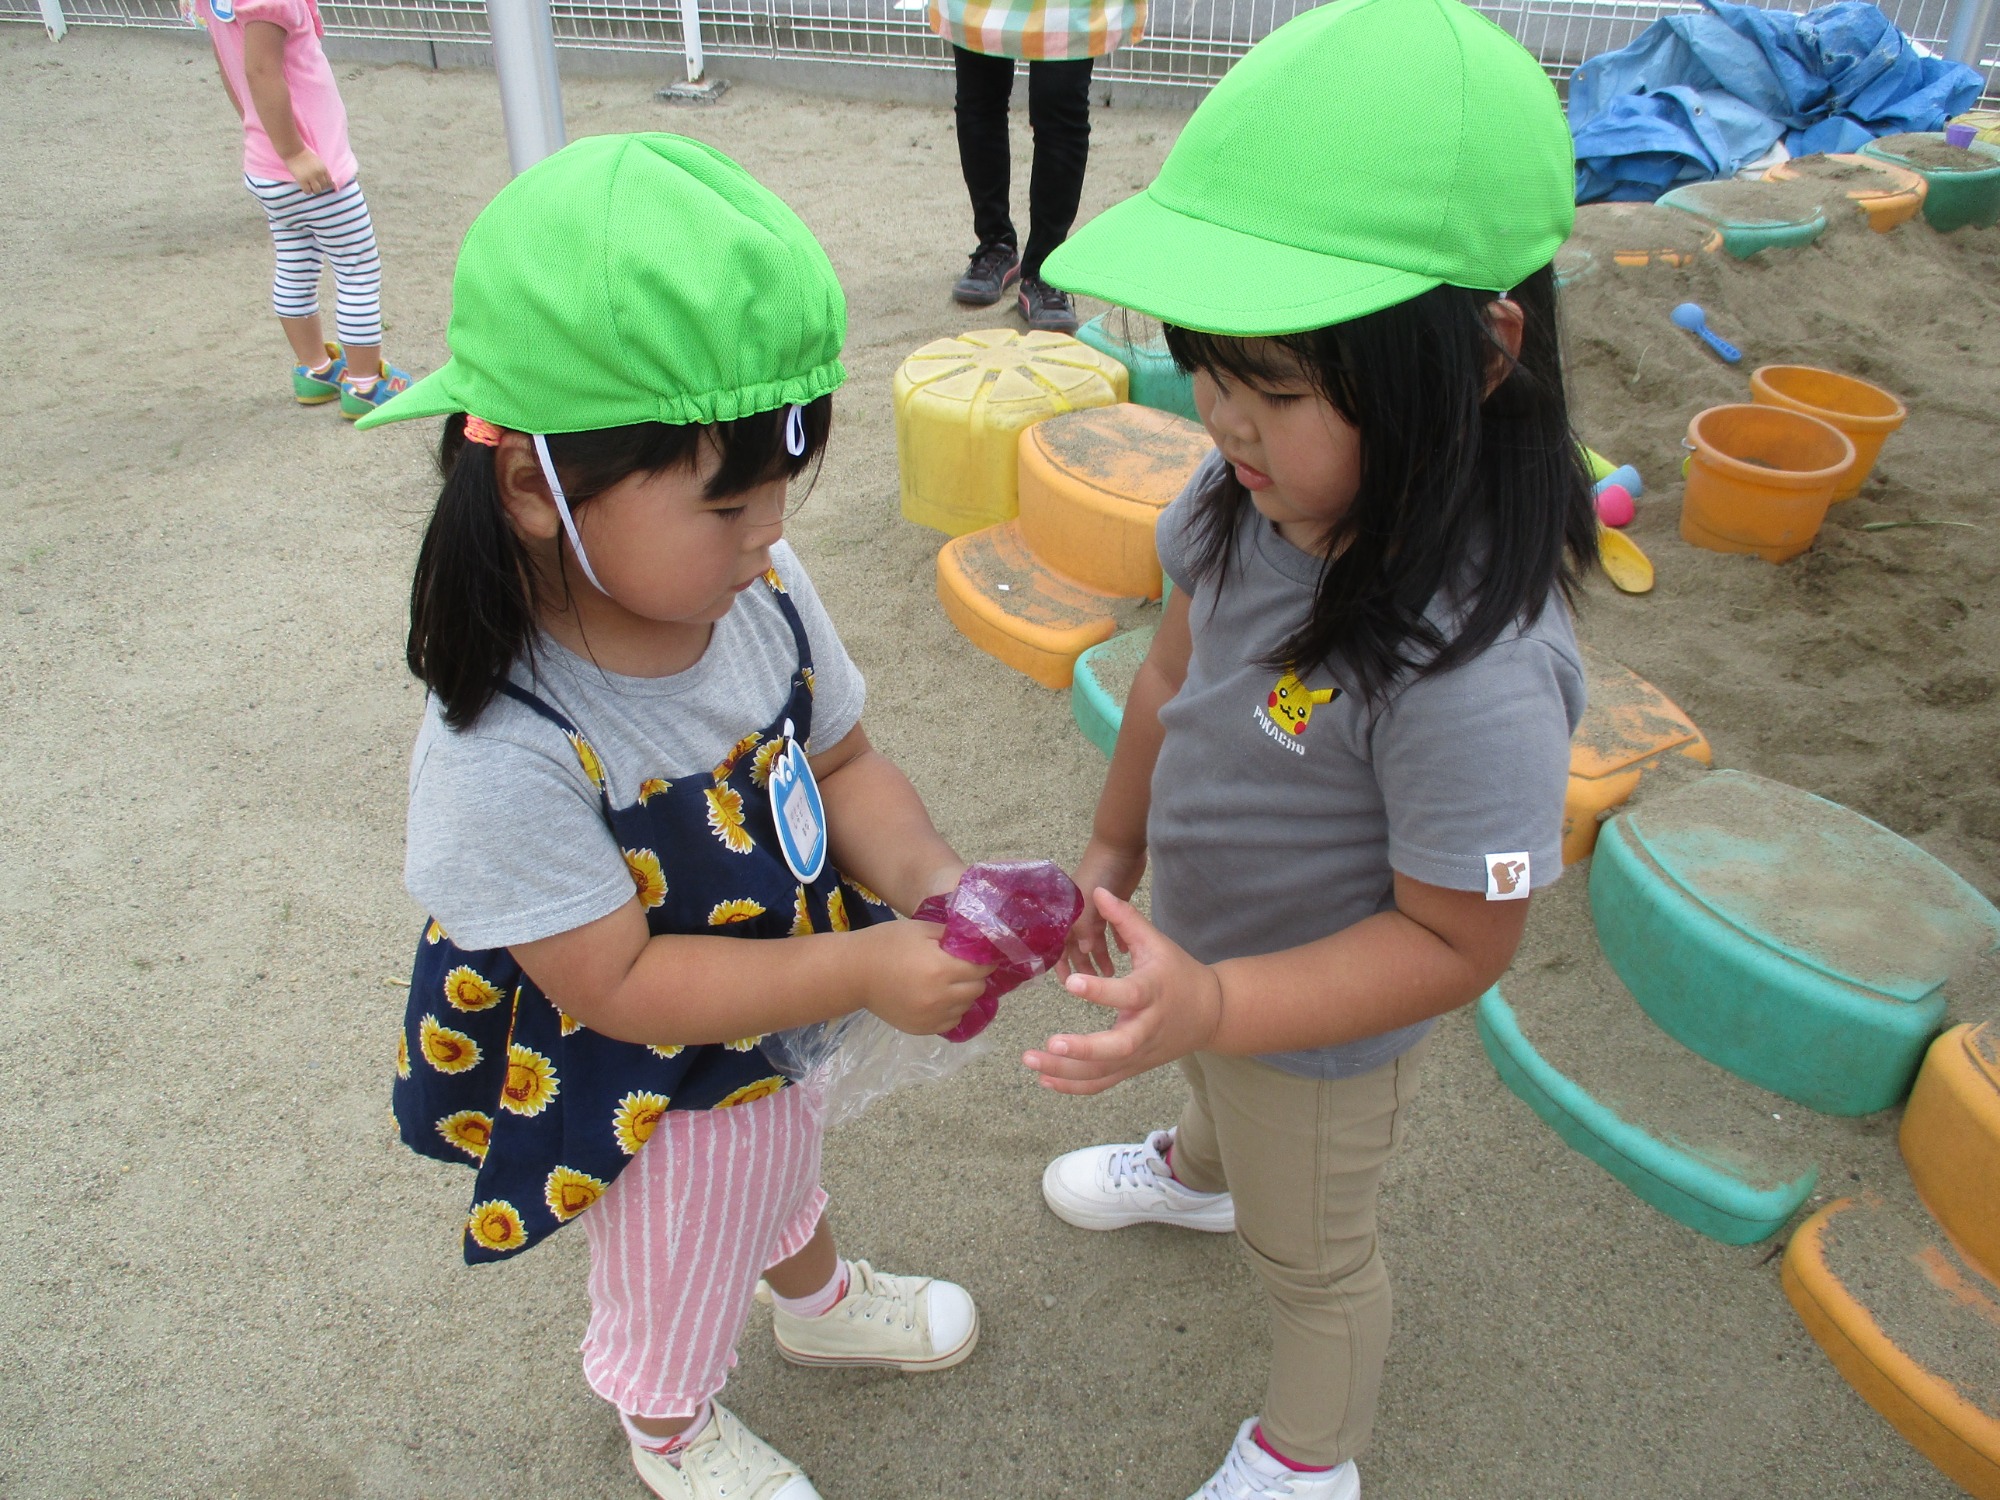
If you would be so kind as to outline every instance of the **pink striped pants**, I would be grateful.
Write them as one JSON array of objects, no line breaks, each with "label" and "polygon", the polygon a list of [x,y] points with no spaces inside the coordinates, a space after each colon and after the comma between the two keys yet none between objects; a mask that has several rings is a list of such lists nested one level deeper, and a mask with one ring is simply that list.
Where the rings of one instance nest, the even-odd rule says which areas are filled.
[{"label": "pink striped pants", "polygon": [[584,1375],[596,1393],[628,1414],[659,1419],[689,1416],[725,1385],[762,1271],[798,1253],[809,1242],[829,1200],[819,1184],[823,1124],[816,1101],[803,1088],[789,1087],[769,1096],[727,1109],[667,1112],[637,1156],[581,1217],[590,1249],[589,1292],[592,1310],[582,1347]]}]

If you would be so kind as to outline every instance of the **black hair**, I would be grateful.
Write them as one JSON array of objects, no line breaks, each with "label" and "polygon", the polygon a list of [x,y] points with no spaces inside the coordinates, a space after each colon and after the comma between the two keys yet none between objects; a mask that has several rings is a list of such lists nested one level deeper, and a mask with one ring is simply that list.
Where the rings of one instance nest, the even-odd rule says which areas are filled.
[{"label": "black hair", "polygon": [[[532,652],[546,588],[506,515],[495,474],[496,449],[465,440],[465,417],[454,414],[446,422],[437,459],[443,484],[422,542],[412,585],[406,664],[442,702],[447,725],[461,730],[479,718],[517,657]],[[699,464],[704,436],[712,437],[722,462],[704,487],[708,500],[723,500],[780,477],[790,480],[816,466],[830,431],[831,397],[826,395],[802,407],[806,450],[793,456],[784,443],[788,407],[705,426],[651,422],[545,437],[572,514],[627,477]]]},{"label": "black hair", "polygon": [[[1553,271],[1545,266],[1509,294],[1524,315],[1520,355],[1510,358],[1486,317],[1495,294],[1445,284],[1395,306],[1330,327],[1264,339],[1233,338],[1166,326],[1166,342],[1179,367],[1258,387],[1305,378],[1358,433],[1360,485],[1352,505],[1333,527],[1310,613],[1262,665],[1305,672],[1339,655],[1362,697],[1379,702],[1402,674],[1427,675],[1469,661],[1513,622],[1533,623],[1555,591],[1570,604],[1597,555],[1592,486],[1570,423],[1563,384]],[[1249,494],[1231,470],[1201,497],[1192,524],[1191,571],[1203,579],[1226,576]],[[1454,605],[1455,631],[1447,637],[1425,615],[1440,592]],[[1489,392],[1498,360],[1505,372]]]}]

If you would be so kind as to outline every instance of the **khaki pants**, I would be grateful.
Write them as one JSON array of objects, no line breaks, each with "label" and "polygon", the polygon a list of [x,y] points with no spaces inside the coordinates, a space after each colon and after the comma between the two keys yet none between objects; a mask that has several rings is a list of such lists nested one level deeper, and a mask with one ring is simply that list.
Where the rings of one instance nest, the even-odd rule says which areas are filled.
[{"label": "khaki pants", "polygon": [[1354,1457],[1365,1445],[1374,1421],[1391,1321],[1391,1289],[1376,1237],[1376,1199],[1385,1164],[1400,1139],[1426,1041],[1366,1075],[1326,1082],[1300,1077],[1248,1058],[1196,1053],[1181,1061],[1192,1092],[1179,1123],[1171,1159],[1175,1176],[1191,1189],[1233,1193],[1238,1236],[1251,1265],[1264,1281],[1272,1313],[1273,1359],[1261,1420],[1267,1440],[1287,1457],[1306,1464],[1335,1465]]}]

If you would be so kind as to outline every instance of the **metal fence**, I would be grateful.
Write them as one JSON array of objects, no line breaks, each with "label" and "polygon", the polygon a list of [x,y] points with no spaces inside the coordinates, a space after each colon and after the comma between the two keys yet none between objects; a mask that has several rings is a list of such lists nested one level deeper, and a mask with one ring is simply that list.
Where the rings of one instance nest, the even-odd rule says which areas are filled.
[{"label": "metal fence", "polygon": [[[949,48],[929,30],[922,0],[706,0],[701,6],[701,42],[706,54],[933,69],[949,67]],[[1111,81],[1203,88],[1214,82],[1252,43],[1317,0],[1152,0],[1143,37],[1100,64],[1099,76]],[[1475,6],[1523,42],[1560,81],[1589,56],[1625,45],[1655,19],[1700,9],[1695,0],[1474,0]],[[330,37],[481,44],[489,39],[484,0],[324,0],[321,7]],[[681,54],[684,44],[677,0],[550,0],[555,39],[562,47]],[[179,26],[176,0],[60,0],[69,25]],[[1888,0],[1882,9],[1904,32],[1935,52],[1944,53],[1955,5],[1974,5],[1978,0]],[[1986,80],[1983,103],[2000,104],[2000,37],[1987,36],[1976,61]],[[40,0],[0,0],[0,20],[41,21]],[[1764,0],[1772,8],[1805,11],[1813,0]]]}]

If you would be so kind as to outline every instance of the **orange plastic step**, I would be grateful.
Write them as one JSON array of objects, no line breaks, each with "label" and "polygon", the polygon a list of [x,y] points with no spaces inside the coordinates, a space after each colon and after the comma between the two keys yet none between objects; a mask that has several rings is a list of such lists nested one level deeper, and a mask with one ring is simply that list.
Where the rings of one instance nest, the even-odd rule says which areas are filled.
[{"label": "orange plastic step", "polygon": [[1782,1286],[1805,1327],[1850,1385],[1932,1463],[1978,1500],[2000,1500],[2000,1290],[1963,1261],[1919,1208],[1900,1209],[1842,1198],[1813,1215],[1792,1235],[1782,1266]]},{"label": "orange plastic step", "polygon": [[993,328],[936,340],[911,354],[895,374],[892,390],[903,515],[909,520],[956,536],[1012,519],[1017,514],[1016,447],[1020,430],[1047,417],[1125,401],[1129,383],[1127,368],[1114,359],[1065,334]]},{"label": "orange plastic step", "polygon": [[1202,426],[1174,414],[1128,402],[1049,418],[1022,431],[1018,440],[1019,523],[1023,540],[1038,559],[1073,580],[1120,597],[1158,599],[1163,587],[1153,531],[1160,511],[1176,496],[1213,445]]},{"label": "orange plastic step", "polygon": [[1646,773],[1657,768],[1666,757],[1677,755],[1704,766],[1712,764],[1712,751],[1705,737],[1684,712],[1655,687],[1620,664],[1586,646],[1581,648],[1589,705],[1573,737],[1562,837],[1562,856],[1566,865],[1588,857],[1594,850],[1602,820],[1632,796]]},{"label": "orange plastic step", "polygon": [[1077,656],[1117,632],[1116,610],[1128,601],[1081,585],[1042,566],[1026,546],[1018,523],[1011,522],[952,539],[940,550],[937,566],[937,593],[949,619],[974,645],[1048,688],[1063,689],[1070,687]]},{"label": "orange plastic step", "polygon": [[[1900,1146],[1918,1194],[1959,1250],[1991,1279],[2000,1280],[2000,1025],[1991,1022],[1953,1027],[1932,1043],[1907,1104],[1900,1133]],[[2000,1325],[1993,1334],[2000,1341]]]}]

